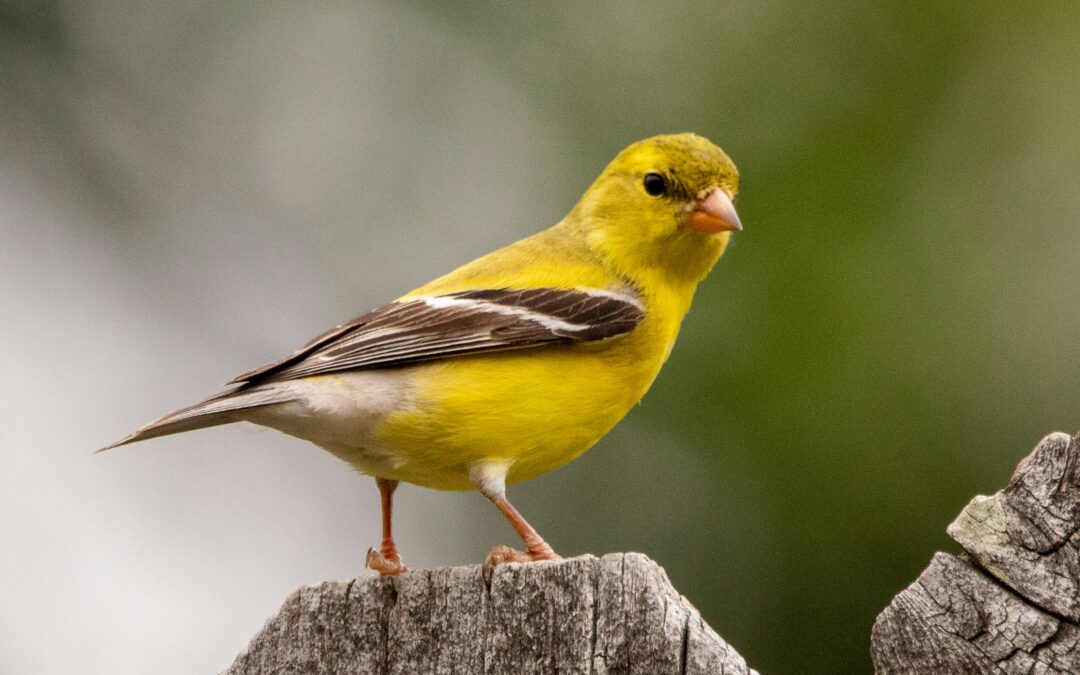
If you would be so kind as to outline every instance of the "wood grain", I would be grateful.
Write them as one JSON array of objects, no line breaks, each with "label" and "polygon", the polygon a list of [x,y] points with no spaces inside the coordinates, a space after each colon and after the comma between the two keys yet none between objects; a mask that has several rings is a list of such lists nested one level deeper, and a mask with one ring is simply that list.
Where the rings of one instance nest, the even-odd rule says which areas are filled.
[{"label": "wood grain", "polygon": [[662,568],[642,554],[629,553],[526,564],[508,564],[497,567],[489,588],[484,582],[479,565],[412,572],[395,579],[373,578],[324,584],[295,591],[228,670],[230,674],[267,673],[473,674],[692,675],[749,675],[756,672],[704,622],[695,608],[673,588]]},{"label": "wood grain", "polygon": [[1080,631],[1077,626],[1080,613],[1080,439],[1056,432],[1044,438],[1018,466],[1008,486],[991,497],[975,497],[948,528],[949,535],[965,550],[962,556],[937,553],[928,568],[881,613],[873,627],[871,653],[878,673],[1080,673]]}]

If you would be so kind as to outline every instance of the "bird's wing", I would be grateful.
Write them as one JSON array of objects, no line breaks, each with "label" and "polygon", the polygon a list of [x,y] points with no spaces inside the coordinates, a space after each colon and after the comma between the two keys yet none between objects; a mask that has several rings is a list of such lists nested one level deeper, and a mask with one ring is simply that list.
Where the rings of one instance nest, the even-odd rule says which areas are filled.
[{"label": "bird's wing", "polygon": [[383,368],[471,353],[531,347],[547,344],[604,340],[624,335],[634,329],[644,317],[643,306],[633,290],[532,288],[528,289],[486,289],[415,298],[387,304],[317,337],[291,356],[234,378],[229,384],[253,385],[353,369]]}]

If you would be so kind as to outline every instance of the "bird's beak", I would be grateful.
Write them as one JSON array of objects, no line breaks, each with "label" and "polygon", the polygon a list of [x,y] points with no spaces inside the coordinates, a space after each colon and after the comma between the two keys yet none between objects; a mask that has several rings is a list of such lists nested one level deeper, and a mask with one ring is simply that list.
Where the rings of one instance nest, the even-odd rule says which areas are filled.
[{"label": "bird's beak", "polygon": [[686,217],[686,227],[696,231],[706,233],[714,233],[726,231],[742,231],[742,226],[731,199],[727,192],[718,187],[713,187],[699,194]]}]

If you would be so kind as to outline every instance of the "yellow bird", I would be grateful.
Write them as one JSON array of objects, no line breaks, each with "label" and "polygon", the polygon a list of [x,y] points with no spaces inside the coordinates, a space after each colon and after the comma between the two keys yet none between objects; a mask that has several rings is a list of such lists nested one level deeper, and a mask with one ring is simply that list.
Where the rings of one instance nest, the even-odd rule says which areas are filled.
[{"label": "yellow bird", "polygon": [[406,572],[391,533],[392,495],[400,480],[441,490],[477,489],[505,515],[525,544],[524,552],[496,545],[487,556],[485,570],[502,562],[556,559],[557,554],[506,499],[506,484],[530,479],[574,460],[607,433],[643,397],[669,355],[696,288],[722,254],[732,231],[743,229],[732,203],[738,188],[738,171],[724,151],[699,135],[656,136],[628,146],[604,170],[568,215],[554,227],[481,257],[389,303],[324,333],[290,356],[231,380],[232,388],[144,426],[108,448],[163,435],[239,421],[267,426],[316,444],[376,480],[382,498],[383,538],[379,549],[368,551],[367,566],[385,575]]}]

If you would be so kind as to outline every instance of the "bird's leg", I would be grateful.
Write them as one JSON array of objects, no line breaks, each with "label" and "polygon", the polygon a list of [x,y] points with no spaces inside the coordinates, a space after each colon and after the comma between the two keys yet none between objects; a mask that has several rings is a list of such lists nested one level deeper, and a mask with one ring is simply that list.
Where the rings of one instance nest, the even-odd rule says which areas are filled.
[{"label": "bird's leg", "polygon": [[505,493],[505,477],[508,465],[486,465],[476,467],[470,472],[470,476],[480,492],[491,501],[507,519],[521,538],[526,547],[525,551],[519,551],[504,545],[496,545],[489,551],[483,566],[484,577],[489,580],[494,567],[505,562],[529,562],[543,560],[556,560],[561,558],[514,507],[507,499]]},{"label": "bird's leg", "polygon": [[409,571],[403,564],[392,535],[392,516],[393,494],[398,485],[398,481],[376,478],[376,482],[380,491],[382,519],[382,540],[378,552],[373,548],[369,549],[366,560],[366,566],[382,575],[389,576],[397,575]]}]

